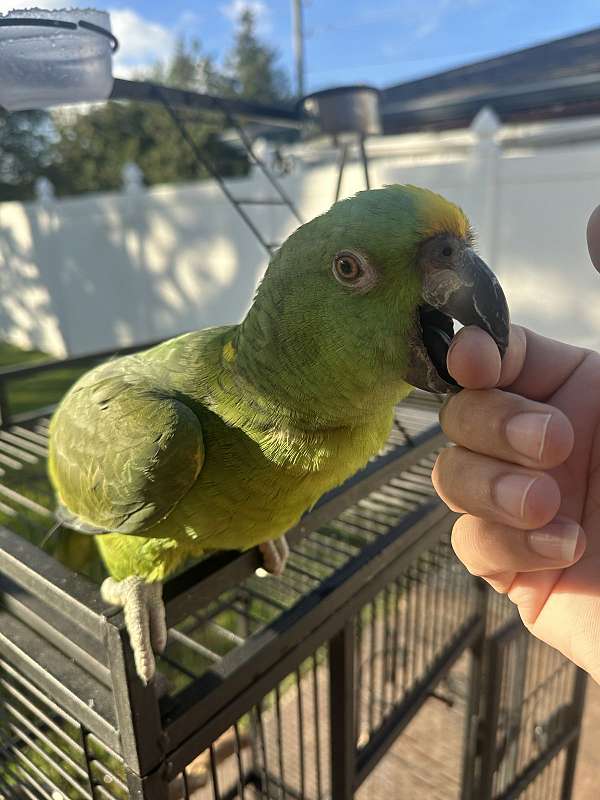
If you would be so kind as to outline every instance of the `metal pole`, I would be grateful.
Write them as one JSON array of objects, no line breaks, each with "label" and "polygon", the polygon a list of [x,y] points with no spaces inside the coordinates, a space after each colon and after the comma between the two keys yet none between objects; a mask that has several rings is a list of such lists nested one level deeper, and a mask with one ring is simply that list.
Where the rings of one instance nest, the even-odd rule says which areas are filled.
[{"label": "metal pole", "polygon": [[484,672],[486,661],[486,625],[489,591],[486,584],[480,579],[476,579],[476,586],[478,594],[478,610],[482,623],[480,635],[471,647],[471,660],[469,676],[469,694],[465,718],[465,735],[463,757],[461,789],[461,800],[475,800],[478,771],[480,767],[480,723],[482,715],[482,706],[484,702]]},{"label": "metal pole", "polygon": [[225,182],[211,161],[206,157],[193,139],[179,116],[173,107],[169,102],[166,96],[161,93],[161,89],[157,88],[157,95],[162,101],[165,108],[171,117],[183,140],[186,141],[193,153],[196,160],[202,164],[219,186],[221,190],[250,229],[256,238],[266,251],[269,256],[272,255],[274,247],[267,242],[251,219],[240,206],[236,199],[229,190]]},{"label": "metal pole", "polygon": [[369,190],[370,188],[370,183],[368,167],[368,160],[366,151],[365,146],[365,138],[362,134],[359,138],[359,145],[362,164],[363,166],[366,189]]},{"label": "metal pole", "polygon": [[335,198],[334,203],[338,201],[340,195],[344,170],[346,162],[348,149],[348,146],[345,142],[342,146],[338,162],[338,175],[336,187]]},{"label": "metal pole", "polygon": [[475,796],[479,800],[491,800],[493,791],[494,775],[497,765],[496,740],[501,702],[501,695],[505,655],[506,649],[497,637],[490,640],[485,652],[487,661],[486,670],[486,694],[484,712],[481,721],[483,725],[481,730],[482,736],[481,769],[478,776],[479,784]]},{"label": "metal pole", "polygon": [[6,382],[0,379],[0,428],[8,427],[10,416],[9,404],[7,394]]},{"label": "metal pole", "polygon": [[353,618],[329,641],[330,731],[332,800],[351,800],[354,796],[354,788],[356,773],[355,710],[355,661],[354,656],[355,624]]},{"label": "metal pole", "polygon": [[561,800],[569,800],[572,796],[577,757],[579,747],[581,731],[582,718],[585,706],[585,698],[588,680],[587,674],[578,668],[576,676],[572,702],[574,720],[577,726],[577,734],[568,746],[564,770],[563,780],[561,790]]},{"label": "metal pole", "polygon": [[303,30],[302,7],[302,0],[292,0],[293,14],[293,43],[296,81],[296,92],[298,97],[304,97],[304,45]]}]

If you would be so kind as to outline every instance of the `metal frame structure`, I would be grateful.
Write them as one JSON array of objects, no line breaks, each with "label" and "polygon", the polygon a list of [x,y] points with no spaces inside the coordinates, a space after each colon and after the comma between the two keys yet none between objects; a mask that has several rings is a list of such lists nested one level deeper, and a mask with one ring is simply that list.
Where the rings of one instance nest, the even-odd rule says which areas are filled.
[{"label": "metal frame structure", "polygon": [[[337,166],[338,171],[334,201],[337,202],[340,196],[344,172],[348,159],[350,147],[350,143],[344,140],[340,145]],[[365,147],[365,137],[359,134],[357,145],[358,143],[359,156],[363,169],[365,189],[370,189],[370,179],[369,174],[368,159]]]},{"label": "metal frame structure", "polygon": [[[184,145],[190,149],[196,162],[205,168],[244,223],[250,230],[267,254],[271,255],[281,243],[268,241],[248,212],[248,206],[285,206],[301,225],[303,220],[291,198],[255,151],[250,137],[244,129],[242,121],[259,121],[270,125],[291,128],[300,128],[301,120],[297,112],[283,108],[266,106],[252,102],[176,89],[145,81],[132,81],[116,78],[110,100],[133,100],[161,105],[167,111]],[[251,163],[259,169],[270,185],[274,193],[273,197],[265,199],[237,198],[230,190],[224,178],[210,158],[195,142],[182,115],[184,111],[211,112],[222,115],[227,126],[236,131]]]},{"label": "metal frame structure", "polygon": [[297,110],[280,106],[271,106],[241,99],[229,98],[170,87],[146,81],[136,81],[116,78],[114,82],[110,100],[124,100],[155,103],[162,103],[161,97],[166,97],[171,105],[183,110],[221,113],[225,104],[229,113],[248,122],[258,122],[276,127],[300,128],[303,122]]}]

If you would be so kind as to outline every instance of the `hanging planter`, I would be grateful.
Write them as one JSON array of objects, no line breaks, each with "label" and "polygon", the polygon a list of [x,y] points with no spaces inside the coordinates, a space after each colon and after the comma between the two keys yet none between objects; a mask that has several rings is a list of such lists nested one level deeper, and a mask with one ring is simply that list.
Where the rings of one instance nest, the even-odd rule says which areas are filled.
[{"label": "hanging planter", "polygon": [[110,29],[109,13],[87,9],[51,10],[30,9],[12,11],[0,17],[0,106],[10,111],[45,108],[70,103],[99,101],[107,99],[112,89],[112,53],[118,49],[118,43]]}]

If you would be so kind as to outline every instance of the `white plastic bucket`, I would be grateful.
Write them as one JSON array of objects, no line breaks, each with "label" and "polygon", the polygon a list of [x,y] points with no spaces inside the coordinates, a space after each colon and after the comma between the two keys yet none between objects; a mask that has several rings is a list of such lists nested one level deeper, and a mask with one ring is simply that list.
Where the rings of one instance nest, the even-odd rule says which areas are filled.
[{"label": "white plastic bucket", "polygon": [[0,106],[10,111],[45,108],[51,106],[81,102],[93,102],[107,99],[111,92],[113,83],[111,55],[118,45],[110,30],[110,19],[107,12],[75,9],[59,10],[27,9],[10,11],[7,15],[0,15]]}]

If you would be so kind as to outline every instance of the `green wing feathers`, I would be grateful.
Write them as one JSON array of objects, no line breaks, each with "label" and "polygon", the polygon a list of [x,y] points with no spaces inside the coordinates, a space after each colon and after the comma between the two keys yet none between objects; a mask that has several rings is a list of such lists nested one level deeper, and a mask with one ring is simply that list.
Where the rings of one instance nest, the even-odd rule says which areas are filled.
[{"label": "green wing feathers", "polygon": [[164,395],[148,378],[139,374],[135,358],[125,358],[99,367],[86,374],[64,398],[51,423],[49,469],[58,497],[60,516],[70,528],[91,532],[114,532],[152,536],[151,527],[166,517],[196,481],[204,463],[204,449],[201,425],[193,411],[179,400]]}]

